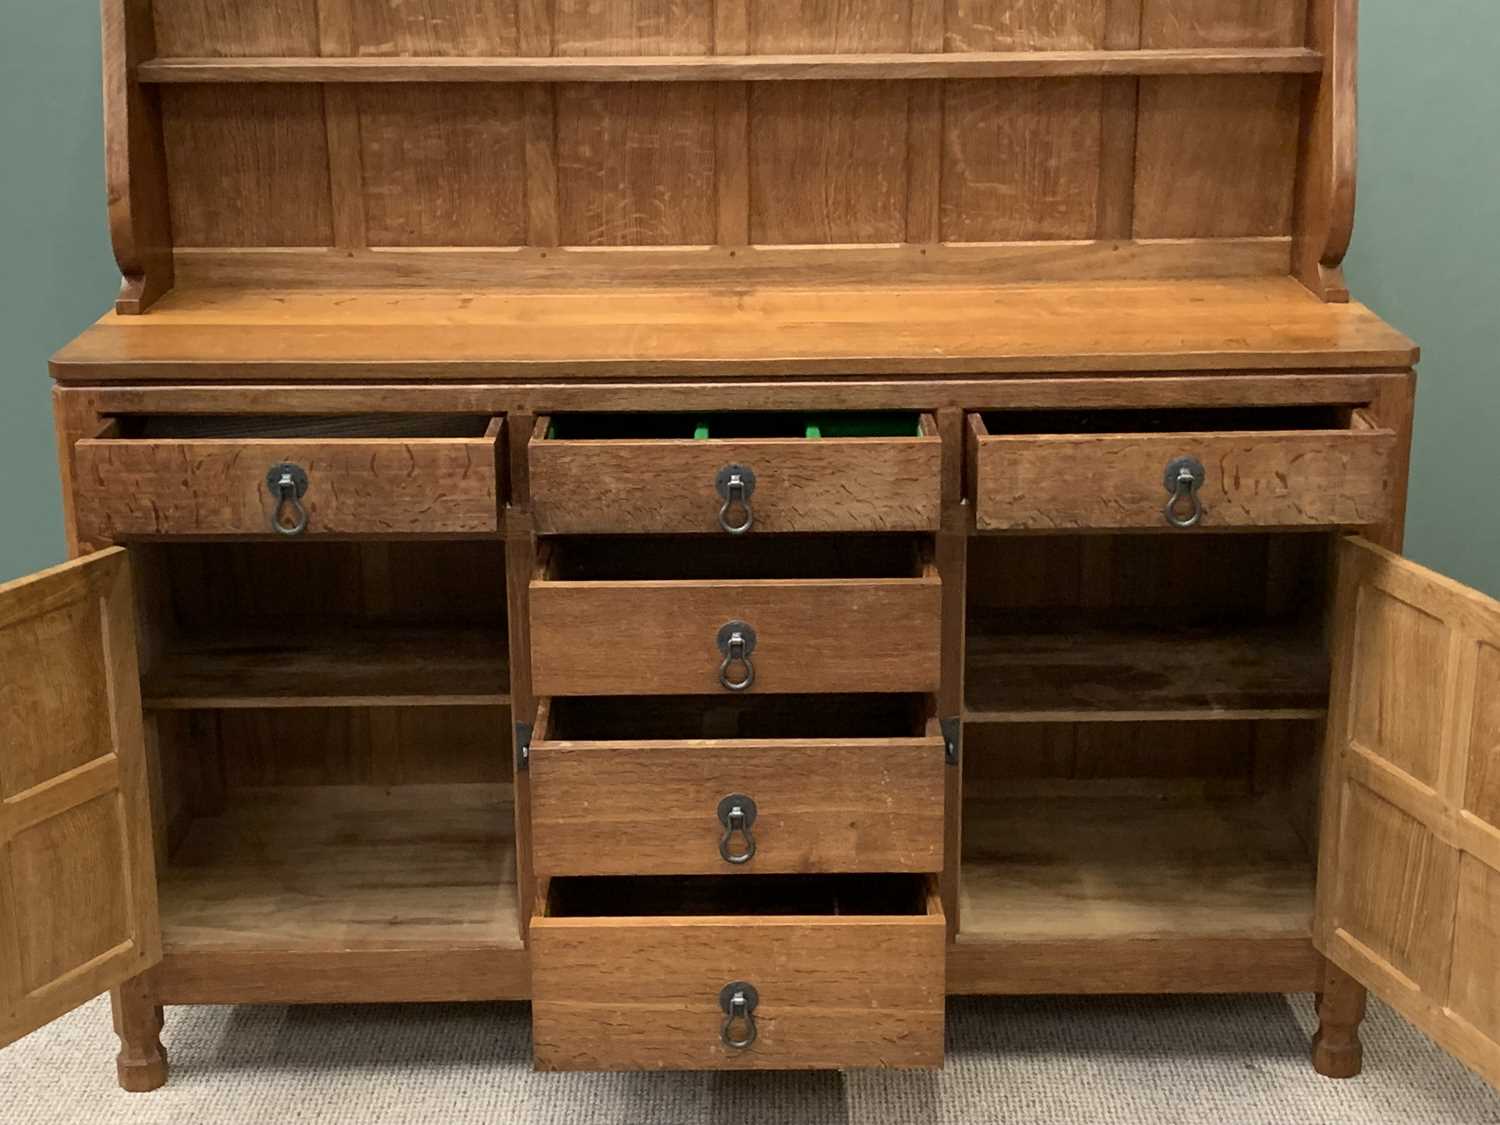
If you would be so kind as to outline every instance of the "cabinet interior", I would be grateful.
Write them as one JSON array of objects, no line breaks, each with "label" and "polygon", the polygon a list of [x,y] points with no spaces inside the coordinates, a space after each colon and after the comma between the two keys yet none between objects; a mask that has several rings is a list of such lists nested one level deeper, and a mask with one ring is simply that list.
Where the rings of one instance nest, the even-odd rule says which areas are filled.
[{"label": "cabinet interior", "polygon": [[504,555],[498,541],[427,542],[173,543],[134,547],[141,614],[143,697],[154,744],[162,810],[157,841],[163,932],[167,948],[343,947],[393,949],[518,943]]},{"label": "cabinet interior", "polygon": [[1313,904],[1317,778],[1329,679],[1324,626],[1331,538],[1327,534],[1157,535],[1002,537],[973,539],[969,554],[963,833],[960,891],[961,940],[1036,941],[1308,934]]}]

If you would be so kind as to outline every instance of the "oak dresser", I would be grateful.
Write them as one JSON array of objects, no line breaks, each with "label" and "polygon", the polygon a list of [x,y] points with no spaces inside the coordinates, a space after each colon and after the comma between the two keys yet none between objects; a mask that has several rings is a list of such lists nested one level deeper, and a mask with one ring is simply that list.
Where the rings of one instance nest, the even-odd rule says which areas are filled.
[{"label": "oak dresser", "polygon": [[127,1090],[164,1083],[163,1010],[181,1004],[530,1000],[539,1068],[937,1067],[947,994],[1318,991],[1317,1071],[1354,1076],[1366,987],[1494,1083],[1500,1066],[1500,606],[1400,558],[1417,349],[1349,296],[1341,270],[1354,215],[1356,9],[1346,0],[104,0],[108,213],[124,285],[116,307],[54,358],[56,428],[73,562],[0,589],[0,1044],[111,989]]}]

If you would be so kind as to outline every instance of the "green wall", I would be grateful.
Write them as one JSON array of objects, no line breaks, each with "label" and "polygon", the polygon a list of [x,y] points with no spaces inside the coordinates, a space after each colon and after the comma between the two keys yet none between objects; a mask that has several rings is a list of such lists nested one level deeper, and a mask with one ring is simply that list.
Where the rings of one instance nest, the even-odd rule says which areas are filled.
[{"label": "green wall", "polygon": [[[1362,138],[1359,227],[1348,270],[1353,292],[1424,345],[1407,550],[1413,557],[1500,597],[1500,509],[1492,490],[1500,480],[1500,315],[1500,125],[1500,69],[1493,65],[1492,46],[1500,37],[1500,7],[1491,0],[1447,0],[1442,5],[1366,0],[1362,13]],[[116,287],[105,222],[98,89],[98,7],[85,0],[55,0],[44,4],[13,4],[0,48],[0,330],[6,362],[0,392],[0,580],[61,560],[63,545],[45,369],[46,357],[107,307]]]}]

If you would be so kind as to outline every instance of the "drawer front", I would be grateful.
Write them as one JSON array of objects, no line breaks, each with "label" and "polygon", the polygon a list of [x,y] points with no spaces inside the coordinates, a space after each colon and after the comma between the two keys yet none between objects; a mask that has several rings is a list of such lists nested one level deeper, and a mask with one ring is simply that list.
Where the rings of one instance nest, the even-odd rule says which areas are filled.
[{"label": "drawer front", "polygon": [[[560,741],[551,737],[549,701],[543,701],[530,756],[533,860],[537,875],[713,874],[823,872],[935,872],[942,869],[945,771],[943,742],[934,720],[925,736],[887,739]],[[735,819],[731,797],[748,797],[749,815]]]},{"label": "drawer front", "polygon": [[[932,417],[920,417],[921,437],[701,440],[556,440],[547,438],[548,418],[540,419],[529,449],[530,485],[535,523],[539,533],[726,533],[720,517],[731,527],[757,532],[933,531],[939,524],[941,443]],[[720,474],[737,466],[743,480],[754,480],[750,494],[726,507]]]},{"label": "drawer front", "polygon": [[[978,414],[969,418],[970,489],[978,530],[1055,531],[1070,529],[1172,529],[1166,515],[1169,468],[1189,459],[1202,471],[1196,491],[1202,514],[1191,526],[1206,529],[1236,527],[1358,526],[1382,523],[1391,516],[1398,490],[1397,437],[1357,411],[1350,429],[1260,432],[1018,435],[991,435]],[[1185,496],[1173,507],[1180,520],[1192,520],[1191,496]]]},{"label": "drawer front", "polygon": [[493,419],[483,436],[430,438],[125,438],[106,434],[75,444],[75,502],[80,533],[86,542],[99,543],[134,537],[175,536],[274,536],[295,529],[300,517],[271,476],[275,466],[294,466],[295,499],[305,514],[305,535],[461,535],[497,533],[499,525],[501,419]]},{"label": "drawer front", "polygon": [[[932,893],[925,914],[901,916],[782,917],[534,918],[531,931],[533,1035],[537,1067],[544,1070],[740,1069],[936,1067],[942,1064],[944,1023],[944,927],[941,906]],[[747,1047],[725,1043],[721,993],[734,981],[754,988],[755,1037]],[[746,1023],[738,1017],[729,1030],[731,1038],[746,1039]]]},{"label": "drawer front", "polygon": [[754,630],[754,648],[747,654],[754,680],[747,690],[766,693],[935,692],[940,676],[941,588],[935,571],[905,579],[573,582],[536,579],[530,589],[533,686],[538,695],[635,695],[724,693],[726,680],[743,681],[749,669],[739,658],[727,665],[719,640],[729,624],[742,621]]}]

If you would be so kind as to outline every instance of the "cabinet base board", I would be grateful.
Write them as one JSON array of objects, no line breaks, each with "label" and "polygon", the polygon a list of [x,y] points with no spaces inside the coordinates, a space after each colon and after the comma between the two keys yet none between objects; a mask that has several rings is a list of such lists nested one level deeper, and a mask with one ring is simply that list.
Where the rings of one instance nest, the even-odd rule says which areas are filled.
[{"label": "cabinet base board", "polygon": [[278,1004],[513,1001],[530,999],[531,982],[528,952],[520,946],[437,950],[168,950],[154,974],[157,1004]]},{"label": "cabinet base board", "polygon": [[1186,938],[1004,942],[1000,941],[965,941],[962,935],[947,953],[947,993],[953,995],[1242,993],[1307,992],[1316,990],[1323,961],[1308,936],[1245,938]]}]

